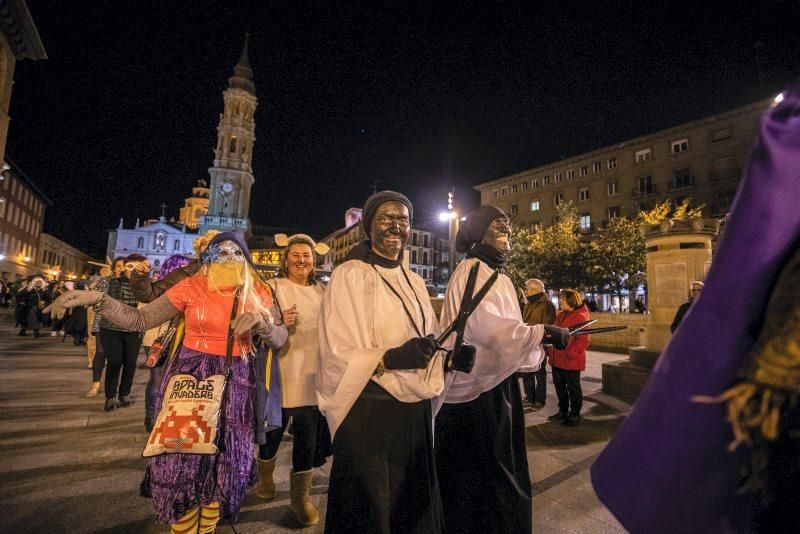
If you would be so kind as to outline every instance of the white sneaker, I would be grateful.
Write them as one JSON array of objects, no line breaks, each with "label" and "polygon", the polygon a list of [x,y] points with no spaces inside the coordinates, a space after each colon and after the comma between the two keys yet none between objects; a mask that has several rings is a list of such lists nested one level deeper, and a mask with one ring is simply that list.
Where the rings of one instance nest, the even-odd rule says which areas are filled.
[{"label": "white sneaker", "polygon": [[55,337],[59,335],[58,332],[54,331],[51,332],[51,337]]},{"label": "white sneaker", "polygon": [[65,334],[66,333],[62,330],[58,332],[59,337],[60,336],[64,336]]}]

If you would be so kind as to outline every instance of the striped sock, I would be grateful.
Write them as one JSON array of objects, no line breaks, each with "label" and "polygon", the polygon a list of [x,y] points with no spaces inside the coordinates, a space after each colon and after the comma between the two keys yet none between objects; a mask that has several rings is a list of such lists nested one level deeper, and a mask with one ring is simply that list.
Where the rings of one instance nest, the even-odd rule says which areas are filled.
[{"label": "striped sock", "polygon": [[219,502],[214,502],[207,505],[202,506],[199,523],[198,533],[205,534],[213,533],[215,530],[220,517]]},{"label": "striped sock", "polygon": [[177,521],[171,525],[171,534],[194,534],[197,530],[199,514],[199,508],[194,508],[185,514]]}]

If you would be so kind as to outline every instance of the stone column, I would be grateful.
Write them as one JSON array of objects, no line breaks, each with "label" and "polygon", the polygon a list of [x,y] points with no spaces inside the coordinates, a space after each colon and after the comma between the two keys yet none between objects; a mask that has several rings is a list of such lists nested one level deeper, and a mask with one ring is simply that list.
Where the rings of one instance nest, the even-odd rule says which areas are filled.
[{"label": "stone column", "polygon": [[645,241],[646,253],[649,316],[642,339],[644,346],[629,347],[629,360],[603,364],[603,392],[620,398],[628,402],[633,402],[646,384],[650,373],[662,351],[671,340],[670,325],[679,306],[687,301],[690,283],[696,280],[703,281],[710,266],[712,257],[711,240],[719,230],[719,219],[692,219],[688,220],[665,220],[659,225],[640,225],[640,232]]}]

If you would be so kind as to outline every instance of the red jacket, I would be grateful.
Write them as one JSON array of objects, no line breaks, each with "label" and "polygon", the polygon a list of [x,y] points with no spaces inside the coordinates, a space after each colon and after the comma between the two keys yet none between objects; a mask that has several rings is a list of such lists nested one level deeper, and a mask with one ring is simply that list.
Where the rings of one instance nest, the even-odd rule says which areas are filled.
[{"label": "red jacket", "polygon": [[[551,366],[567,370],[576,370],[581,371],[585,370],[586,358],[586,350],[589,344],[591,336],[587,335],[580,336],[571,336],[569,344],[565,350],[560,350],[552,349],[549,353],[548,360]],[[569,311],[559,311],[556,316],[554,325],[564,328],[568,328],[573,325],[590,320],[590,314],[585,304],[575,310]]]}]

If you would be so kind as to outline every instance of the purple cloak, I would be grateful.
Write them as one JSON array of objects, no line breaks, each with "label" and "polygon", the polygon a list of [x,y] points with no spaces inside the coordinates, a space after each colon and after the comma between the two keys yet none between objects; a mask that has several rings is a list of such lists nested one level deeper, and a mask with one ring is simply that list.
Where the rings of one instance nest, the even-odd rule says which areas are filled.
[{"label": "purple cloak", "polygon": [[800,235],[800,84],[783,93],[784,100],[764,113],[760,130],[700,298],[694,303],[659,360],[647,384],[624,424],[591,468],[592,481],[598,497],[627,529],[633,532],[751,532],[758,507],[757,496],[736,494],[746,453],[743,446],[733,454],[726,449],[733,436],[722,404],[701,404],[689,400],[693,395],[719,395],[736,380],[760,331],[763,315],[771,289],[790,252],[797,246]]}]

